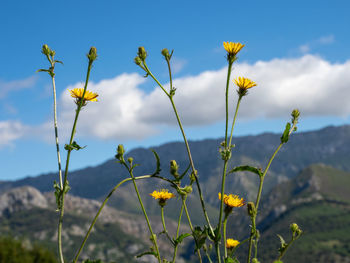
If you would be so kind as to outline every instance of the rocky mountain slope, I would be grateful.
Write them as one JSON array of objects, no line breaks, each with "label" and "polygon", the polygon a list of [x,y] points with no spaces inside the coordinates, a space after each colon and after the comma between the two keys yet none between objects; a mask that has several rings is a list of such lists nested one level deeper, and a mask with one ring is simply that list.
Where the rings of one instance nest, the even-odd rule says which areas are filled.
[{"label": "rocky mountain slope", "polygon": [[[55,250],[57,235],[57,221],[58,215],[55,209],[55,199],[53,193],[43,193],[32,187],[28,186],[24,186],[8,190],[0,196],[0,235],[4,235],[9,234],[28,239],[31,242],[37,241],[54,250]],[[118,260],[118,262],[136,262],[134,256],[144,251],[148,250],[149,242],[149,234],[148,229],[143,217],[130,214],[106,206],[100,216],[97,224],[89,239],[85,249],[82,254],[81,258],[97,258],[108,261],[113,260]],[[63,238],[65,253],[68,258],[72,258],[76,250],[80,244],[93,218],[100,207],[101,203],[97,201],[68,195],[65,203],[66,213],[64,223]],[[161,251],[170,257],[171,246],[162,236],[159,241]],[[150,217],[155,233],[160,233],[163,229],[159,218],[155,217]],[[175,233],[177,225],[173,220],[167,219],[167,228],[170,233]],[[141,258],[138,262],[154,262],[153,257],[146,256]],[[188,227],[183,226],[180,231],[188,231]],[[179,257],[179,263],[184,261]]]}]

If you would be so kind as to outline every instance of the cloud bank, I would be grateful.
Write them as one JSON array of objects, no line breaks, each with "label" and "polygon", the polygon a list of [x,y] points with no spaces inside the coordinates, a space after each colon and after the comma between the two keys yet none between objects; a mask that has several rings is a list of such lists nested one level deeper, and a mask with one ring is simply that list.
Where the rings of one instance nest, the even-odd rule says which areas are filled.
[{"label": "cloud bank", "polygon": [[[248,96],[243,99],[239,114],[241,118],[250,120],[260,118],[288,118],[292,109],[298,108],[303,116],[337,116],[346,117],[350,115],[350,105],[347,101],[350,97],[350,60],[343,63],[333,64],[317,56],[311,55],[306,55],[299,58],[274,59],[269,61],[259,61],[253,64],[245,63],[236,64],[232,73],[231,77],[245,76],[257,82],[258,86],[249,90]],[[129,75],[125,73],[110,79],[90,84],[88,89],[99,94],[99,102],[90,103],[82,110],[77,132],[81,135],[103,139],[141,139],[161,133],[161,127],[177,125],[168,99],[159,88],[155,87],[151,93],[144,92],[141,87],[147,80],[150,85],[152,79],[145,79],[142,75],[134,73]],[[224,119],[224,95],[227,71],[227,67],[214,71],[206,71],[194,76],[188,76],[175,79],[173,84],[177,89],[174,98],[184,125],[197,126],[213,124]],[[75,105],[69,94],[66,90],[60,97],[59,104],[60,113],[59,120],[61,124],[70,124],[65,127],[67,133],[73,120]],[[230,85],[230,94],[231,112],[237,97],[232,79]],[[82,86],[81,82],[68,87],[68,89]],[[0,134],[7,128],[0,126]]]}]

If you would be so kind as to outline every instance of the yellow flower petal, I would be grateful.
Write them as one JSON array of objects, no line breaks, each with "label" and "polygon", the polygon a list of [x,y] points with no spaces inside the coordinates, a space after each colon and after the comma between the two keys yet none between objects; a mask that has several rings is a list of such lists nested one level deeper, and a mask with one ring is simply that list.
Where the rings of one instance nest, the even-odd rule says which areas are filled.
[{"label": "yellow flower petal", "polygon": [[231,239],[227,239],[226,244],[226,248],[231,249],[229,248],[234,248],[241,243],[237,240]]},{"label": "yellow flower petal", "polygon": [[240,77],[239,78],[234,80],[234,81],[239,88],[239,89],[246,90],[255,86],[257,86],[257,84],[249,79],[248,78]]},{"label": "yellow flower petal", "polygon": [[[243,198],[239,198],[239,196],[238,195],[234,195],[232,194],[228,195],[224,194],[224,202],[227,206],[232,207],[240,207],[244,205],[245,205],[244,200]],[[221,193],[218,193],[219,200],[221,200]]]},{"label": "yellow flower petal", "polygon": [[237,55],[237,53],[246,45],[244,45],[240,43],[224,42],[223,41],[223,45],[225,49],[228,53],[228,54],[233,56]]},{"label": "yellow flower petal", "polygon": [[154,191],[151,193],[149,194],[155,199],[159,199],[164,200],[164,201],[172,198],[176,196],[172,193],[169,193],[167,189],[163,189],[159,191]]},{"label": "yellow flower petal", "polygon": [[[71,97],[79,99],[81,99],[83,95],[84,89],[82,88],[75,88],[71,90],[68,91],[71,93]],[[88,90],[87,89],[84,96],[84,100],[87,101],[93,101],[91,102],[97,101],[98,94],[96,93],[94,93]]]}]

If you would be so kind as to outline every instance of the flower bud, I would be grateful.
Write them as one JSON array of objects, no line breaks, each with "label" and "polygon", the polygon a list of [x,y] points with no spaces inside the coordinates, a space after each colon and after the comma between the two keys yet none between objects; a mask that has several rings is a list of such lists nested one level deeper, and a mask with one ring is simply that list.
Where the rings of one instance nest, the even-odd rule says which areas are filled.
[{"label": "flower bud", "polygon": [[256,215],[256,211],[255,204],[252,202],[248,202],[247,204],[247,208],[248,214],[250,217],[254,217]]},{"label": "flower bud", "polygon": [[164,48],[161,52],[161,53],[166,59],[170,57],[168,49]]},{"label": "flower bud", "polygon": [[291,116],[292,114],[293,119],[298,119],[300,115],[300,113],[298,109],[295,109],[293,110]]},{"label": "flower bud", "polygon": [[257,258],[253,258],[252,261],[252,263],[260,263]]},{"label": "flower bud", "polygon": [[139,47],[138,50],[138,57],[143,61],[146,59],[147,55],[147,53],[144,47]]},{"label": "flower bud", "polygon": [[290,226],[290,228],[292,232],[296,232],[299,228],[299,227],[296,223],[292,223]]},{"label": "flower bud", "polygon": [[122,144],[119,144],[117,150],[117,154],[115,155],[116,159],[120,160],[122,159],[125,152],[124,148]]},{"label": "flower bud", "polygon": [[139,66],[141,65],[142,61],[140,58],[141,57],[136,56],[134,59],[135,64]]},{"label": "flower bud", "polygon": [[188,194],[190,194],[191,193],[193,189],[192,190],[192,186],[188,185],[184,187],[183,190]]},{"label": "flower bud", "polygon": [[134,158],[130,157],[126,160],[131,164],[132,164],[133,160],[133,159]]},{"label": "flower bud", "polygon": [[91,60],[91,62],[97,59],[97,49],[95,47],[91,47],[88,55],[87,56],[90,62]]},{"label": "flower bud", "polygon": [[45,55],[49,56],[51,51],[47,44],[44,44],[42,47],[42,53]]},{"label": "flower bud", "polygon": [[170,163],[170,173],[176,178],[178,178],[179,174],[178,173],[178,169],[179,167],[175,160],[171,160]]}]

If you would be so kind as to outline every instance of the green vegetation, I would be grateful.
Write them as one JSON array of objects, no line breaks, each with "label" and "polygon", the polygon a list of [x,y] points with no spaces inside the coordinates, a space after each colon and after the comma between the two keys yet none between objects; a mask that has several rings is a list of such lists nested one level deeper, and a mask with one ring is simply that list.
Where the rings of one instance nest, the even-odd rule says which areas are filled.
[{"label": "green vegetation", "polygon": [[43,247],[36,244],[31,247],[31,245],[25,246],[24,243],[13,238],[6,236],[8,237],[0,237],[0,263],[55,263],[57,262],[54,254],[50,251]]}]

